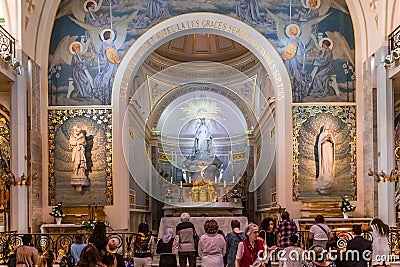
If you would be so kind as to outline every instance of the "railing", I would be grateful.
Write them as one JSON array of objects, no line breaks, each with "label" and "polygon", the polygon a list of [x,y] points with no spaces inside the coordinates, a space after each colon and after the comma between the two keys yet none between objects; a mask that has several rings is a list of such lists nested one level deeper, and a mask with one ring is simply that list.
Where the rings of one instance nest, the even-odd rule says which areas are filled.
[{"label": "railing", "polygon": [[[49,234],[32,234],[33,238],[33,246],[42,254],[43,252],[51,250],[55,253],[56,258],[67,254],[70,246],[73,242],[74,234]],[[15,250],[18,246],[22,245],[22,238],[24,234],[19,234],[15,232],[4,232],[0,234],[0,264],[7,264],[10,256]],[[129,245],[134,235],[137,235],[137,233],[128,232],[130,233],[108,233],[107,235],[108,239],[115,238],[118,242],[118,252],[123,254],[126,259],[131,257]],[[87,235],[86,240],[90,237]]]},{"label": "railing", "polygon": [[[57,258],[61,255],[67,254],[70,246],[73,242],[74,234],[32,234],[33,238],[33,243],[32,245],[38,249],[39,253],[50,250],[54,252]],[[7,264],[9,257],[15,250],[15,248],[22,244],[22,240],[23,234],[19,234],[15,232],[4,232],[0,234],[0,264]],[[132,254],[129,245],[134,235],[138,233],[129,232],[124,233],[108,233],[107,235],[108,239],[115,238],[118,242],[118,252],[122,254],[126,260],[127,259],[131,258]],[[389,234],[389,244],[392,254],[396,255],[400,255],[400,228],[391,228]],[[309,231],[298,231],[299,241],[299,246],[304,249],[308,248],[307,244]],[[350,240],[354,237],[349,231],[332,231],[337,238],[341,240]],[[368,240],[372,240],[372,234],[369,232],[363,232],[363,236]],[[278,261],[277,257],[277,253],[273,253],[273,261]]]},{"label": "railing", "polygon": [[393,32],[389,34],[388,39],[389,44],[388,49],[389,49],[388,54],[390,55],[394,49],[399,48],[400,46],[400,24]]},{"label": "railing", "polygon": [[[9,61],[12,59],[10,58],[15,58],[15,38],[9,33],[0,25],[0,53],[3,60]],[[7,58],[9,55],[9,60],[7,60]]]},{"label": "railing", "polygon": [[[398,256],[391,258],[391,260],[400,259],[400,228],[394,227],[390,228],[388,240],[390,249],[391,249],[391,254]],[[339,247],[344,248],[342,247],[346,245],[347,241],[353,239],[353,235],[352,235],[351,231],[338,231],[332,230],[333,235],[338,238],[338,242],[340,242]],[[298,231],[299,241],[299,247],[304,249],[308,249],[308,237],[309,231]],[[363,232],[362,235],[365,238],[372,241],[372,232]],[[273,261],[277,261],[279,260],[277,256],[277,250],[272,256]]]}]

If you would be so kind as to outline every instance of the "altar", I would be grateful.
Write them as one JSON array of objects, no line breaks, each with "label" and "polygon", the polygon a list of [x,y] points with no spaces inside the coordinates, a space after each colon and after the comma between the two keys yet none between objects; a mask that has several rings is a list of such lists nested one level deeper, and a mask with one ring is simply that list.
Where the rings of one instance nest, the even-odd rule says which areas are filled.
[{"label": "altar", "polygon": [[40,228],[41,233],[44,234],[75,234],[78,230],[82,229],[82,225],[80,224],[42,224]]},{"label": "altar", "polygon": [[185,183],[181,182],[179,187],[174,186],[174,187],[168,185],[164,188],[165,194],[164,216],[170,217],[171,216],[178,216],[183,212],[188,212],[196,216],[241,216],[243,208],[242,205],[241,197],[231,197],[226,182],[222,183],[214,183],[201,181],[203,182]]}]

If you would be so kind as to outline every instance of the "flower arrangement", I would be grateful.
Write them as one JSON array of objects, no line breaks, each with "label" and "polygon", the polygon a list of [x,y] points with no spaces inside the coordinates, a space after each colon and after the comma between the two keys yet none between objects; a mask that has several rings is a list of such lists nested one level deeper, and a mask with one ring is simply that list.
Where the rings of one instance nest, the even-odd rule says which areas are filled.
[{"label": "flower arrangement", "polygon": [[52,211],[48,214],[51,216],[56,218],[60,218],[65,217],[65,213],[64,215],[62,208],[62,204],[61,202],[56,205],[56,206],[52,208]]},{"label": "flower arrangement", "polygon": [[87,221],[82,221],[82,223],[81,224],[84,229],[89,230],[93,230],[97,222],[98,221],[90,219]]},{"label": "flower arrangement", "polygon": [[342,200],[340,208],[343,213],[351,212],[355,210],[356,208],[356,206],[352,205],[349,201],[347,197],[342,197]]},{"label": "flower arrangement", "polygon": [[230,193],[230,197],[235,198],[241,198],[242,196],[240,192],[237,188],[234,188]]}]

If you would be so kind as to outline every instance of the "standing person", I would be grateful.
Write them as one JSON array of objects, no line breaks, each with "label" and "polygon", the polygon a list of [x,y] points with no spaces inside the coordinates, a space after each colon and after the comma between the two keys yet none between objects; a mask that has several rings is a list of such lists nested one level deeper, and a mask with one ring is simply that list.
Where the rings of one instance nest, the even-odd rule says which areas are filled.
[{"label": "standing person", "polygon": [[287,247],[281,253],[280,251],[281,255],[279,262],[279,267],[303,267],[304,262],[303,258],[304,252],[304,250],[299,247],[298,246],[298,237],[297,235],[293,235],[289,237],[290,245],[291,246]]},{"label": "standing person", "polygon": [[255,223],[250,223],[245,229],[246,239],[240,242],[238,246],[236,258],[235,267],[248,267],[256,261],[258,257],[258,252],[263,249],[263,243],[261,239],[258,239],[259,229],[258,225],[254,224]]},{"label": "standing person", "polygon": [[[346,249],[348,251],[350,250],[357,251],[358,258],[356,259],[350,259],[354,265],[352,266],[359,267],[367,267],[369,262],[365,259],[364,255],[364,251],[372,251],[372,242],[368,240],[367,240],[361,236],[362,230],[361,226],[359,225],[353,225],[352,228],[352,232],[354,236],[354,238],[353,239],[348,241]],[[349,254],[352,255],[356,255],[353,253]]]},{"label": "standing person", "polygon": [[32,246],[31,242],[32,242],[33,238],[31,234],[27,234],[23,235],[22,240],[23,245],[17,247],[16,252],[16,263],[18,267],[20,265],[18,264],[23,264],[27,267],[33,267],[37,265],[39,260],[39,256],[38,252],[36,248]]},{"label": "standing person", "polygon": [[154,238],[149,231],[149,227],[147,223],[140,223],[138,227],[138,234],[134,236],[132,243],[134,255],[134,267],[150,267],[152,263],[152,258],[154,254]]},{"label": "standing person", "polygon": [[119,242],[118,242],[116,238],[111,238],[108,242],[108,248],[109,252],[113,254],[115,258],[117,263],[116,267],[125,267],[125,263],[122,255],[117,253],[118,245]]},{"label": "standing person", "polygon": [[102,258],[106,253],[107,251],[107,247],[108,239],[106,233],[106,227],[105,223],[101,222],[97,222],[93,230],[93,234],[89,237],[88,242],[94,245],[97,249]]},{"label": "standing person", "polygon": [[238,247],[238,245],[241,241],[245,239],[245,235],[240,229],[240,222],[237,220],[232,220],[231,223],[232,232],[228,233],[226,236],[227,252],[228,250],[227,261],[227,267],[235,267],[236,256]]},{"label": "standing person", "polygon": [[329,227],[325,224],[325,220],[323,216],[324,215],[317,215],[315,218],[316,225],[311,226],[308,238],[310,243],[313,245],[319,245],[325,248],[326,250],[328,240],[329,240],[334,237],[333,236],[332,232],[331,232]]},{"label": "standing person", "polygon": [[189,267],[195,267],[196,263],[196,251],[194,237],[196,233],[194,225],[190,221],[190,213],[182,213],[180,217],[181,223],[178,224],[176,228],[176,233],[179,237],[179,247],[178,251],[179,255],[179,264],[181,267],[185,267],[188,261]]},{"label": "standing person", "polygon": [[85,234],[85,232],[80,230],[74,235],[74,242],[75,243],[71,244],[70,251],[70,253],[73,258],[74,262],[73,264],[76,265],[78,264],[82,250],[87,246],[84,242]]},{"label": "standing person", "polygon": [[389,259],[390,251],[388,238],[389,232],[389,226],[383,223],[383,221],[377,218],[376,218],[371,221],[370,226],[365,227],[365,230],[372,231],[372,239],[373,237],[372,246],[372,253],[373,257],[372,262],[372,266],[390,266]]},{"label": "standing person", "polygon": [[[260,238],[264,241],[268,248],[267,247],[269,253],[277,248],[276,239],[276,228],[274,219],[270,217],[269,217],[262,219],[261,225],[261,229],[259,235]],[[269,260],[266,266],[271,267],[271,261]]]},{"label": "standing person", "polygon": [[205,221],[204,226],[205,234],[200,237],[198,248],[198,252],[201,259],[201,267],[211,266],[218,267],[223,267],[224,265],[223,257],[226,251],[226,244],[224,236],[218,233],[219,226],[216,220],[212,219]]},{"label": "standing person", "polygon": [[175,267],[177,266],[177,262],[175,254],[172,254],[172,248],[174,240],[175,234],[174,230],[171,228],[167,228],[165,233],[163,237],[158,241],[156,250],[157,254],[161,254],[160,258],[159,267]]},{"label": "standing person", "polygon": [[289,237],[292,235],[297,233],[297,227],[295,223],[290,219],[290,215],[287,211],[283,211],[281,216],[282,220],[279,224],[278,226],[278,230],[280,238],[279,244],[280,248],[285,248],[289,246],[290,246],[290,244]]}]

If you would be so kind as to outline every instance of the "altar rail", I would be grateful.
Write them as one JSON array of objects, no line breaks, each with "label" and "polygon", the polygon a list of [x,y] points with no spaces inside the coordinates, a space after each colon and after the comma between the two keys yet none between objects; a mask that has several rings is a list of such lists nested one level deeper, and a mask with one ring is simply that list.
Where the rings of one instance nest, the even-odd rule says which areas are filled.
[{"label": "altar rail", "polygon": [[[51,250],[55,253],[57,258],[62,253],[66,253],[70,245],[73,241],[73,234],[38,234],[32,234],[34,240],[32,245],[38,249],[39,253],[43,253],[45,251]],[[22,236],[24,235],[16,232],[2,232],[0,235],[0,264],[7,264],[10,255],[14,252],[15,248],[22,244]],[[131,258],[132,254],[128,245],[133,236],[138,234],[137,233],[129,232],[120,233],[114,232],[116,233],[108,233],[107,236],[110,239],[115,237],[118,241],[118,252],[122,254],[127,259]],[[389,244],[392,254],[396,255],[400,255],[400,228],[390,228],[389,239]],[[298,231],[300,247],[306,250],[309,231]],[[351,232],[345,231],[332,231],[334,235],[341,239],[349,240],[353,238]],[[370,232],[363,232],[363,236],[367,239],[372,241],[372,236]],[[276,254],[274,256],[274,260],[277,261]]]}]

